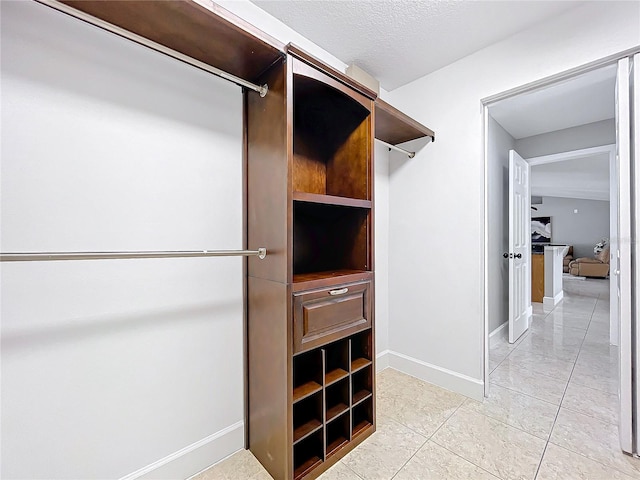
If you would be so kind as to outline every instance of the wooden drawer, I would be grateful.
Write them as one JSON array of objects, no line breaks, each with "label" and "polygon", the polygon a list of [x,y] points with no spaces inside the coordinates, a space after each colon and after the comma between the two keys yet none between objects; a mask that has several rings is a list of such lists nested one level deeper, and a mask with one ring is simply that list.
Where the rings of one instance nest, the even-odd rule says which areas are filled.
[{"label": "wooden drawer", "polygon": [[371,281],[366,281],[355,283],[345,284],[319,289],[294,293],[293,298],[294,319],[293,323],[294,333],[294,352],[304,351],[371,327]]}]

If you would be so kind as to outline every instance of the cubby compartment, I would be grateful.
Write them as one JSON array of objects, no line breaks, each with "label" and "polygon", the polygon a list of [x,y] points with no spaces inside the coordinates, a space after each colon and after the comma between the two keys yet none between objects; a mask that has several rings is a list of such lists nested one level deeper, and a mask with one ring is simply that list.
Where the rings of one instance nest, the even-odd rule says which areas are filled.
[{"label": "cubby compartment", "polygon": [[359,334],[352,336],[350,340],[351,344],[351,372],[354,373],[372,364],[372,341],[371,330],[368,330]]},{"label": "cubby compartment", "polygon": [[350,439],[350,416],[348,412],[346,412],[338,417],[331,423],[327,424],[326,431],[326,457],[328,457],[347,444]]},{"label": "cubby compartment", "polygon": [[371,209],[354,207],[303,202],[294,202],[293,209],[293,266],[294,280],[299,281],[304,278],[294,278],[298,275],[321,272],[326,272],[326,276],[333,276],[337,270],[352,273],[370,270],[370,252],[368,247]]},{"label": "cubby compartment", "polygon": [[352,439],[363,432],[369,426],[373,425],[373,399],[371,396],[360,403],[352,409]]},{"label": "cubby compartment", "polygon": [[322,410],[323,406],[322,396],[322,392],[318,392],[293,405],[293,426],[294,432],[293,436],[294,444],[301,441],[314,432],[322,428],[323,422],[323,414]]},{"label": "cubby compartment", "polygon": [[322,367],[322,353],[319,349],[297,355],[293,359],[293,394],[292,399],[293,403],[299,402],[309,396],[321,391],[323,382]]},{"label": "cubby compartment", "polygon": [[324,455],[323,448],[323,431],[319,430],[293,446],[294,475],[294,479],[301,478],[314,468],[323,462]]},{"label": "cubby compartment", "polygon": [[337,382],[326,388],[325,398],[326,412],[325,416],[327,424],[332,421],[349,410],[349,404],[350,386],[348,378],[344,378],[342,381]]},{"label": "cubby compartment", "polygon": [[349,344],[347,339],[337,341],[324,347],[325,357],[325,386],[329,386],[334,383],[348,376],[349,374]]},{"label": "cubby compartment", "polygon": [[351,378],[352,382],[352,405],[354,406],[372,396],[372,377],[371,366],[367,366],[352,374]]},{"label": "cubby compartment", "polygon": [[293,121],[293,191],[370,200],[370,172],[369,168],[371,153],[370,111],[359,102],[350,96],[329,85],[309,76],[295,74],[293,78]]}]

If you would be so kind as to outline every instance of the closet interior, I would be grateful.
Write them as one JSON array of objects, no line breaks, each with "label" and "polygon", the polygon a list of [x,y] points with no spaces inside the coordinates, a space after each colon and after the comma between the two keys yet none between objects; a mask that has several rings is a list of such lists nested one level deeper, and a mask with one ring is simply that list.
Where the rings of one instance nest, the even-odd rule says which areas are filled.
[{"label": "closet interior", "polygon": [[246,445],[275,479],[315,478],[375,431],[375,398],[374,137],[393,145],[423,137],[436,138],[430,130],[377,97],[375,92],[295,46],[283,44],[212,2],[183,0],[110,2],[87,0],[40,0],[54,8],[242,85],[244,102],[245,248],[257,252],[265,246],[268,254],[246,259]]}]

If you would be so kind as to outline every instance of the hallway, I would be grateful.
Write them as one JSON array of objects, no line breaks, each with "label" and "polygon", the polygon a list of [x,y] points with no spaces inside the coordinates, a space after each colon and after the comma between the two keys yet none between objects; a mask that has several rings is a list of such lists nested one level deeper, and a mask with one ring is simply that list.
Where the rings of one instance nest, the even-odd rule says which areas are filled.
[{"label": "hallway", "polygon": [[[597,279],[579,280],[565,277],[563,301],[550,311],[545,312],[540,304],[534,303],[534,314],[531,328],[515,345],[509,345],[505,338],[492,344],[490,359],[491,395],[482,408],[499,411],[507,417],[508,423],[542,438],[549,437],[538,478],[625,478],[622,473],[640,479],[640,461],[621,453],[618,440],[617,362],[618,348],[609,345],[609,281]],[[580,460],[583,477],[573,467],[557,477],[549,475],[551,467],[561,469],[563,463]],[[576,457],[577,453],[598,463]],[[506,404],[510,405],[508,413],[502,408]]]},{"label": "hallway", "polygon": [[[491,397],[481,403],[426,383],[392,369],[387,369],[378,374],[377,432],[320,478],[324,480],[357,480],[516,479],[557,480],[580,479],[594,480],[640,478],[640,460],[624,455],[619,449],[617,429],[617,348],[609,346],[609,309],[608,280],[565,280],[565,298],[552,312],[543,312],[541,304],[535,304],[532,328],[513,346],[502,340],[496,342],[491,350]],[[271,478],[249,451],[242,451],[193,478],[199,480],[266,480]]]}]

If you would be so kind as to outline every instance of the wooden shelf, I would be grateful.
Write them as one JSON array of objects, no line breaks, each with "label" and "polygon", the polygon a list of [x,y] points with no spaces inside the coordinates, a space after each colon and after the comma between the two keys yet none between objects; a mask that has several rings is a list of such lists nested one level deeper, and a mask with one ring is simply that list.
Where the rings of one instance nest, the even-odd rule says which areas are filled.
[{"label": "wooden shelf", "polygon": [[372,394],[370,391],[366,390],[361,390],[355,393],[354,393],[352,401],[352,406],[356,406],[356,405],[370,397]]},{"label": "wooden shelf", "polygon": [[357,359],[351,361],[351,373],[354,373],[372,364],[372,361],[368,359],[364,358],[357,358]]},{"label": "wooden shelf", "polygon": [[294,388],[292,402],[295,403],[316,393],[322,390],[322,386],[314,381],[310,381],[304,384],[303,384],[298,387]]},{"label": "wooden shelf", "polygon": [[339,437],[327,444],[326,455],[329,456],[336,451],[347,444],[348,440],[343,437]]},{"label": "wooden shelf", "polygon": [[363,420],[355,425],[353,428],[352,432],[352,436],[355,437],[360,434],[365,430],[372,425],[371,422],[367,421],[368,420]]},{"label": "wooden shelf", "polygon": [[333,68],[309,53],[294,44],[290,43],[287,46],[287,53],[299,59],[312,66],[318,70],[328,75],[336,80],[371,99],[375,99],[377,97],[377,93],[354,79],[339,71]]},{"label": "wooden shelf", "polygon": [[348,377],[349,373],[341,368],[337,368],[333,370],[326,373],[325,378],[325,386],[328,386],[344,378]]},{"label": "wooden shelf", "polygon": [[294,474],[294,479],[298,479],[301,478],[313,469],[318,465],[322,463],[322,459],[316,456],[313,456],[307,460],[295,469]]},{"label": "wooden shelf", "polygon": [[321,428],[322,428],[322,422],[316,419],[312,419],[297,428],[294,429],[294,444],[302,440]]},{"label": "wooden shelf", "polygon": [[301,192],[293,192],[293,199],[294,201],[332,205],[371,209],[372,203],[370,200],[365,200],[329,195]]},{"label": "wooden shelf", "polygon": [[378,97],[375,101],[375,138],[394,145],[424,137],[431,137],[435,142],[435,134],[432,130],[421,124]]},{"label": "wooden shelf", "polygon": [[137,0],[108,1],[94,0],[61,0],[62,3],[79,11],[187,56],[246,80],[255,81],[266,69],[284,56],[284,45],[253,26],[212,2],[206,7],[190,0],[165,0],[159,1]]},{"label": "wooden shelf", "polygon": [[[327,279],[332,279],[345,276],[352,275],[358,275],[370,273],[370,272],[363,270],[341,269],[333,270],[318,272],[314,272],[299,274],[295,274],[293,277],[293,283],[299,283],[308,282]],[[307,289],[306,285],[303,289]],[[351,279],[347,280],[351,282]]]},{"label": "wooden shelf", "polygon": [[346,413],[349,409],[348,405],[343,403],[339,403],[328,410],[326,414],[326,422],[328,423],[334,419],[337,418],[344,413]]}]

